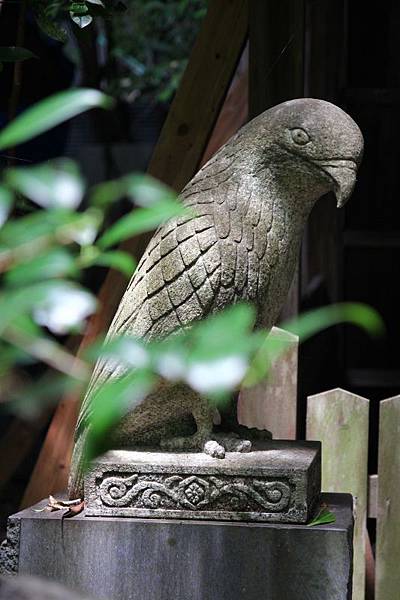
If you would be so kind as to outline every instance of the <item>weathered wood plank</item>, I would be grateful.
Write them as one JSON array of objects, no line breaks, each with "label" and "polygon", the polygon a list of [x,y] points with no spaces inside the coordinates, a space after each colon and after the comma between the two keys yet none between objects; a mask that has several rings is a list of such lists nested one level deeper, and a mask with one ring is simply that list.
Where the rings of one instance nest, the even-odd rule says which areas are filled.
[{"label": "weathered wood plank", "polygon": [[354,502],[355,527],[354,534],[354,555],[353,600],[364,600],[365,590],[365,561],[368,463],[368,442],[369,400],[340,389],[335,389],[308,398],[307,423],[307,440],[320,440],[322,444],[322,488],[325,491],[345,492],[353,494]]},{"label": "weathered wood plank", "polygon": [[25,491],[21,505],[22,509],[30,506],[37,501],[53,493],[58,493],[66,488],[73,445],[74,430],[79,410],[79,403],[73,398],[67,398],[60,403],[50,425],[43,445],[29,483]]},{"label": "weathered wood plank", "polygon": [[379,475],[378,500],[377,533],[376,562],[376,600],[398,600],[400,593],[400,572],[399,568],[400,554],[400,396],[381,401],[380,406],[379,445],[378,471]]},{"label": "weathered wood plank", "polygon": [[184,74],[175,96],[173,109],[170,113],[163,128],[149,167],[149,172],[178,191],[188,182],[196,171],[219,113],[246,41],[248,29],[248,0],[211,0],[208,11],[190,56],[189,65]]},{"label": "weathered wood plank", "polygon": [[241,126],[247,122],[248,118],[249,79],[248,74],[249,51],[247,43],[244,49],[228,92],[224,103],[215,125],[214,129],[204,153],[199,166],[204,164],[215,154],[217,150],[233,136]]},{"label": "weathered wood plank", "polygon": [[270,335],[279,339],[283,339],[287,348],[284,354],[275,361],[267,378],[251,388],[241,390],[238,403],[238,418],[240,423],[249,427],[253,427],[270,430],[275,439],[296,439],[297,411],[297,382],[298,360],[298,347],[299,341],[298,337],[284,330],[274,327],[271,331]]},{"label": "weathered wood plank", "polygon": [[[178,191],[187,183],[197,170],[240,57],[247,38],[248,20],[248,0],[210,0],[206,17],[200,31],[178,91],[174,99],[148,170],[151,175],[160,179]],[[79,397],[70,397],[61,399],[24,496],[23,506],[31,505],[51,493],[66,487],[76,419],[79,409]],[[108,328],[126,286],[126,281],[118,271],[110,270],[99,294],[100,310],[90,321],[78,354],[83,350],[102,332]],[[139,259],[149,239],[148,234],[127,241],[121,246]],[[243,124],[238,121],[237,129]]]}]

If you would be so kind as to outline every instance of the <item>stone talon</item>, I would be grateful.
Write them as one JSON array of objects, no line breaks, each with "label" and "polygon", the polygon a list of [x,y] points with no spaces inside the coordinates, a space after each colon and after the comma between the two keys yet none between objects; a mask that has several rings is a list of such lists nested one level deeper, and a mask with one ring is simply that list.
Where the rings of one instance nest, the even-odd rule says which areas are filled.
[{"label": "stone talon", "polygon": [[200,450],[203,448],[205,439],[203,435],[197,433],[191,436],[185,436],[162,439],[160,442],[160,448],[168,450],[188,450],[195,449]]},{"label": "stone talon", "polygon": [[224,448],[226,452],[232,452],[243,453],[250,452],[252,448],[252,441],[245,439],[241,439],[239,435],[233,431],[228,433],[217,433],[213,435],[213,437],[219,445],[220,445]]},{"label": "stone talon", "polygon": [[208,440],[204,445],[203,450],[205,454],[207,454],[212,457],[215,458],[223,459],[225,456],[225,448],[215,440]]},{"label": "stone talon", "polygon": [[250,452],[252,448],[252,444],[250,440],[241,440],[229,439],[225,445],[225,447],[228,452],[232,452],[243,453]]}]

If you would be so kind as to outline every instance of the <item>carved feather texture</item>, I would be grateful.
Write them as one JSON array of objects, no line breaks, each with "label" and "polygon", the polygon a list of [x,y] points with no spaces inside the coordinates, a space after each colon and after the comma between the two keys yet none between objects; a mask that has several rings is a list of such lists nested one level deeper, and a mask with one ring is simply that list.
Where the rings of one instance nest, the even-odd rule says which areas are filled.
[{"label": "carved feather texture", "polygon": [[[264,226],[260,228],[261,199],[249,191],[248,185],[242,187],[235,174],[235,161],[232,155],[220,165],[218,161],[211,161],[188,185],[181,194],[182,201],[193,212],[195,216],[174,218],[158,229],[152,239],[129,284],[110,329],[108,336],[127,334],[143,337],[148,340],[167,335],[177,328],[203,318],[209,314],[241,299],[254,300],[257,293],[258,278],[250,275],[258,271],[260,258],[265,254],[267,243]],[[96,366],[89,389],[82,405],[78,423],[78,431],[90,419],[92,390],[114,373],[111,361],[101,360]],[[262,212],[268,212],[268,199],[262,198],[266,206]],[[272,214],[266,220],[268,227],[272,222]]]}]

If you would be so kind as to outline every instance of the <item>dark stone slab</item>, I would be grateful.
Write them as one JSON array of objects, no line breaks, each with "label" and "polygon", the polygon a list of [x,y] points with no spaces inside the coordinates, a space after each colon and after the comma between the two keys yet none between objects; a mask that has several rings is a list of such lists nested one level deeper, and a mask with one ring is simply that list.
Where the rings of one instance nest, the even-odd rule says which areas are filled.
[{"label": "dark stone slab", "polygon": [[83,597],[81,594],[77,594],[58,584],[47,579],[38,578],[30,576],[8,577],[0,577],[0,600],[90,600],[87,596]]},{"label": "dark stone slab", "polygon": [[113,517],[88,517],[84,513],[69,519],[62,519],[60,513],[36,513],[30,508],[13,516],[13,520],[20,520],[20,532],[18,572],[48,577],[84,593],[100,599],[121,600],[350,600],[352,568],[352,497],[346,494],[323,494],[322,499],[336,515],[335,524],[312,527],[285,524],[176,520],[161,520]]},{"label": "dark stone slab", "polygon": [[85,498],[86,514],[94,516],[111,516],[186,519],[224,520],[293,523],[306,523],[319,500],[321,488],[321,442],[269,440],[254,445],[252,451],[245,453],[227,452],[224,459],[215,458],[201,452],[172,452],[145,450],[113,450],[96,459],[85,479]]}]

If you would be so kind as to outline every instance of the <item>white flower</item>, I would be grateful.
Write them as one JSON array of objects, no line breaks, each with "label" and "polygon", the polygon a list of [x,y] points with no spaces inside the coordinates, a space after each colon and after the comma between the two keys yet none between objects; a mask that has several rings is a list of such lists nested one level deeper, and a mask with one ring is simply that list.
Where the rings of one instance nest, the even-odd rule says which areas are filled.
[{"label": "white flower", "polygon": [[145,348],[139,343],[133,339],[122,338],[119,342],[117,356],[116,354],[115,358],[119,358],[127,365],[133,367],[142,368],[148,365],[149,361],[149,357],[147,352]]},{"label": "white flower", "polygon": [[170,352],[160,357],[157,362],[157,369],[160,375],[166,379],[173,380],[178,380],[183,378],[185,374],[185,365],[184,361],[181,356],[175,353]]},{"label": "white flower", "polygon": [[86,223],[82,226],[73,230],[70,234],[72,240],[79,244],[81,246],[91,245],[96,238],[97,234],[97,228],[96,224],[92,221]]},{"label": "white flower", "polygon": [[191,387],[200,393],[204,394],[217,391],[234,389],[240,383],[244,376],[248,366],[246,360],[241,356],[230,356],[207,362],[197,362],[190,366],[186,375],[186,380]]},{"label": "white flower", "polygon": [[[54,206],[71,209],[74,209],[78,207],[81,201],[83,193],[83,187],[81,182],[77,177],[73,176],[66,172],[58,173],[58,174],[54,181],[53,189],[49,189],[48,197],[42,196],[42,206]],[[40,203],[40,199],[38,197],[36,202]]]},{"label": "white flower", "polygon": [[95,311],[96,307],[96,300],[89,292],[76,288],[60,285],[51,289],[43,301],[35,307],[33,314],[35,321],[39,324],[47,327],[56,334],[64,334],[81,324],[87,317]]}]

